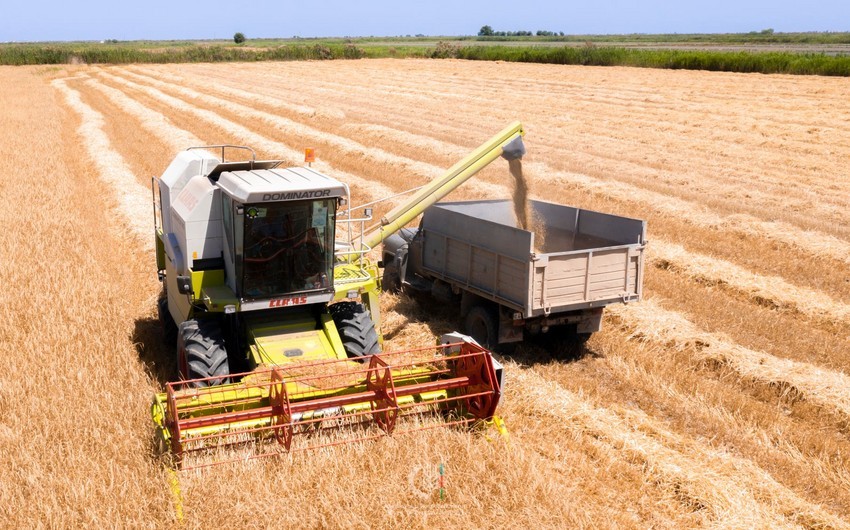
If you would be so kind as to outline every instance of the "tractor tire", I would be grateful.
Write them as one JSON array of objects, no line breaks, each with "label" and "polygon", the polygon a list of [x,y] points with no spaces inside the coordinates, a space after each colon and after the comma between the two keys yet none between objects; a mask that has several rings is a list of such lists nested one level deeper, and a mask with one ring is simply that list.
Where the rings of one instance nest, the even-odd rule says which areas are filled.
[{"label": "tractor tire", "polygon": [[158,301],[158,317],[163,332],[162,337],[163,343],[167,345],[174,345],[177,338],[177,326],[168,309],[167,294],[164,290]]},{"label": "tractor tire", "polygon": [[464,324],[465,332],[485,348],[492,349],[498,347],[498,320],[496,312],[493,308],[478,304],[472,307],[465,318]]},{"label": "tractor tire", "polygon": [[373,321],[370,314],[361,303],[353,302],[339,302],[328,307],[330,311],[348,357],[355,358],[360,358],[381,352],[378,340],[378,335]]},{"label": "tractor tire", "polygon": [[220,327],[217,322],[189,320],[180,324],[178,331],[178,369],[180,373],[180,378],[190,380],[214,377],[218,378],[205,381],[197,381],[192,383],[192,387],[204,387],[225,384],[230,382],[230,371],[229,362]]}]

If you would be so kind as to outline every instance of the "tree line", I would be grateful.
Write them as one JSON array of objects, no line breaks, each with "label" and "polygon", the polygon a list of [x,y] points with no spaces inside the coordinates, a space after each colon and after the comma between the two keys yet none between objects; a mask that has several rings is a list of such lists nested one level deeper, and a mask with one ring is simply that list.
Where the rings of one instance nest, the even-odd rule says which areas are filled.
[{"label": "tree line", "polygon": [[503,37],[524,36],[565,36],[564,32],[557,32],[545,30],[538,30],[535,32],[521,30],[517,31],[495,31],[490,25],[485,25],[479,30],[478,35],[486,37],[493,36]]}]

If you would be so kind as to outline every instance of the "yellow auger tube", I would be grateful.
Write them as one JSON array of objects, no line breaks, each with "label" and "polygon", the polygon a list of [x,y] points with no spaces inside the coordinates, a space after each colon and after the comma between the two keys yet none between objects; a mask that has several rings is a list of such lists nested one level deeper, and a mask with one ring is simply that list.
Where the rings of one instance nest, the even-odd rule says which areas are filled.
[{"label": "yellow auger tube", "polygon": [[385,215],[379,225],[370,227],[363,241],[364,248],[373,248],[404,226],[430,206],[441,199],[489,164],[502,155],[506,146],[525,135],[521,122],[514,122],[449,169],[444,175],[428,184],[417,192],[409,199]]}]

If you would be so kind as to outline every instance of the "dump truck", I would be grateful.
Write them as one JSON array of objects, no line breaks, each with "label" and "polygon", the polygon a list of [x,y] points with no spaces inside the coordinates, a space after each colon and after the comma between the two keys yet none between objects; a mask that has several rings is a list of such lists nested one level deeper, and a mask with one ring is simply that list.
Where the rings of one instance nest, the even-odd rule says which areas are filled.
[{"label": "dump truck", "polygon": [[[223,453],[219,450],[237,445],[249,452],[234,459],[253,458],[432,427],[424,417],[438,415],[444,425],[469,425],[492,420],[501,395],[502,367],[489,351],[459,333],[402,352],[383,352],[380,309],[381,278],[378,266],[369,256],[374,248],[499,156],[514,160],[524,155],[522,124],[513,123],[371,225],[371,211],[352,208],[348,185],[308,167],[281,167],[280,160],[258,160],[249,147],[224,145],[190,148],[178,154],[162,175],[152,180],[157,272],[164,289],[158,308],[165,335],[176,338],[177,377],[155,396],[150,410],[159,441],[180,469],[224,463],[228,458],[201,459],[187,466],[187,457]],[[246,153],[241,160],[227,161],[225,155],[235,149]],[[352,434],[346,438],[329,433],[340,426]]]},{"label": "dump truck", "polygon": [[544,334],[554,335],[581,343],[601,328],[603,308],[608,304],[633,302],[641,299],[646,239],[645,221],[535,200],[529,202],[534,227],[527,229],[519,227],[513,202],[505,200],[436,203],[424,211],[419,228],[405,229],[387,238],[383,245],[384,287],[390,289],[405,288],[415,295],[429,295],[456,308],[463,319],[466,332],[486,347],[493,348]]}]

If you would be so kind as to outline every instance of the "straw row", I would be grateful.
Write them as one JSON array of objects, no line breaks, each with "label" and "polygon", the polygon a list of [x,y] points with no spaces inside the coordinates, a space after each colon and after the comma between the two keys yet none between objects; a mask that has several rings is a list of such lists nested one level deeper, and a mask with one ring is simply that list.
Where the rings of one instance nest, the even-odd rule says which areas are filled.
[{"label": "straw row", "polygon": [[82,101],[78,92],[70,88],[65,80],[57,79],[51,83],[64,97],[67,103],[83,120],[78,131],[86,139],[85,148],[90,158],[97,168],[101,177],[112,189],[113,194],[125,216],[125,223],[146,248],[152,248],[152,226],[153,212],[151,191],[147,190],[137,181],[125,160],[111,146],[109,138],[102,129],[104,122],[103,116]]},{"label": "straw row", "polygon": [[818,406],[837,415],[844,421],[850,420],[850,377],[843,373],[818,367],[808,363],[785,359],[739,346],[718,335],[702,331],[680,313],[666,310],[653,300],[646,300],[640,303],[627,306],[609,306],[609,313],[619,318],[632,339],[661,345],[668,350],[679,350],[691,352],[696,362],[711,361],[731,368],[744,379],[780,388],[784,395],[793,396],[797,395]]},{"label": "straw row", "polygon": [[[264,153],[294,165],[303,160],[304,154],[280,142],[270,140],[239,124],[221,117],[217,114],[191,105],[182,100],[167,95],[153,88],[144,86],[104,72],[99,74],[104,78],[132,89],[138,90],[158,101],[181,112],[185,112],[210,124],[225,130],[229,136]],[[378,183],[368,182],[362,178],[349,173],[337,170],[325,162],[318,160],[313,167],[322,172],[327,173],[355,186],[376,190],[379,195],[392,195],[390,190]],[[128,106],[126,111],[133,113],[134,109]],[[120,101],[127,102],[122,98]]]},{"label": "straw row", "polygon": [[[775,171],[775,162],[765,159],[763,168],[754,164],[749,164],[745,173],[724,171],[722,167],[716,169],[713,179],[712,195],[721,195],[736,200],[738,205],[743,207],[757,200],[773,200],[781,196],[786,205],[793,195],[801,195],[793,204],[802,207],[808,206],[808,210],[825,206],[830,201],[840,201],[842,195],[833,193],[828,196],[823,195],[835,186],[828,181],[818,188],[823,190],[817,196],[812,186],[788,188],[782,185],[782,176],[767,176],[770,172]],[[611,137],[616,137],[619,145],[634,143],[638,153],[644,149],[645,139],[634,140],[633,137],[623,135],[623,131],[635,126],[643,126],[643,120],[632,125],[628,113],[617,120],[616,125],[611,124],[611,134],[601,135],[595,131],[601,127],[605,128],[605,122],[595,122],[592,131],[582,131],[581,137],[559,137],[561,123],[556,116],[542,115],[534,118],[535,128],[547,131],[546,137],[541,137],[538,142],[538,149],[549,154],[552,149],[561,151],[566,141],[581,148],[571,154],[571,161],[591,166],[610,162],[608,153],[596,153]],[[459,116],[466,116],[479,112],[482,105],[492,108],[496,107],[502,114],[522,104],[525,97],[529,101],[537,101],[547,93],[547,87],[537,84],[533,84],[533,90],[518,94],[516,88],[507,94],[507,100],[494,102],[491,98],[470,96],[468,84],[458,88],[460,101],[451,104]],[[660,171],[645,167],[641,160],[634,160],[612,177],[617,179],[640,180],[650,187],[656,187],[660,182],[677,184],[670,191],[677,194],[690,191],[690,187],[683,187],[678,184],[693,184],[693,180],[686,178],[681,171]],[[676,122],[671,124],[655,124],[658,129],[663,131],[661,140],[667,139],[671,142],[681,142],[690,139],[693,145],[689,147],[690,151],[706,150],[704,138],[692,137],[693,127],[688,125],[680,125]],[[278,90],[284,87],[296,98],[305,91],[302,83],[296,86],[291,81],[267,71],[259,71],[254,73],[266,81],[256,90],[268,92],[272,87]],[[320,94],[323,100],[340,108],[357,109],[354,105],[338,101],[332,88],[340,83],[318,83],[312,83],[308,90]],[[761,186],[757,189],[748,188],[746,200],[739,192],[741,182],[763,181],[766,177],[770,180],[768,184],[782,194],[764,194]],[[396,102],[381,100],[382,114],[388,111],[412,113],[415,107],[418,119],[422,119],[419,107],[405,102],[398,108],[386,108]],[[741,142],[725,142],[724,147],[724,156],[737,156],[747,154],[753,154],[753,150],[740,145]],[[346,85],[344,93],[360,97],[370,90],[374,90],[377,80],[371,79],[370,86]],[[400,87],[401,79],[393,78],[394,87],[393,92],[394,98],[407,97],[407,92]],[[404,83],[422,84],[425,79],[436,81],[435,76],[420,75],[418,79],[404,77]],[[452,89],[448,88],[428,95],[434,99],[445,99],[452,96]],[[582,101],[582,108],[600,104],[599,94],[594,94],[593,101]],[[736,183],[731,187],[718,187],[718,180],[726,180],[732,177]],[[810,143],[801,142],[800,147],[808,156],[814,146]],[[836,215],[841,215],[845,208],[839,203],[829,211]],[[717,164],[714,153],[707,151],[701,155],[710,159],[706,162]],[[635,102],[629,102],[629,111],[644,112]],[[786,208],[775,212],[783,216],[789,215],[791,211]],[[465,128],[461,126],[458,131],[461,135],[468,131],[470,123]],[[712,171],[713,167],[703,163],[702,171]],[[413,93],[420,94],[428,90],[426,82],[424,87]],[[217,90],[221,83],[213,83],[208,88]],[[620,155],[617,159],[626,164],[626,158]],[[784,146],[782,152],[788,155],[789,147]],[[582,87],[570,86],[566,90],[575,90]],[[481,100],[472,105],[464,106],[474,100]],[[745,136],[749,132],[741,130],[741,134]],[[391,118],[392,122],[398,121],[398,118]],[[807,217],[799,216],[801,222]],[[574,105],[569,110],[575,111]],[[688,112],[693,111],[689,105]],[[812,203],[819,197],[820,201]],[[360,105],[359,109],[367,110]],[[446,123],[440,127],[445,129]],[[663,115],[655,118],[662,119]],[[658,145],[657,139],[653,144]]]},{"label": "straw row", "polygon": [[640,411],[630,410],[614,411],[595,407],[571,392],[537,374],[535,369],[512,371],[514,383],[524,387],[523,397],[531,412],[547,416],[565,429],[611,444],[628,458],[643,465],[650,480],[658,481],[675,491],[684,503],[706,513],[706,523],[712,526],[736,528],[779,527],[793,528],[810,524],[834,528],[846,528],[845,523],[820,507],[809,503],[777,482],[767,473],[751,462],[689,440],[666,429]]},{"label": "straw row", "polygon": [[850,305],[835,300],[826,293],[794,285],[777,276],[756,274],[732,263],[690,251],[680,245],[666,242],[662,240],[653,240],[649,249],[649,264],[685,275],[707,285],[720,286],[735,292],[739,293],[756,304],[778,309],[798,312],[809,318],[828,323],[850,324]]}]

